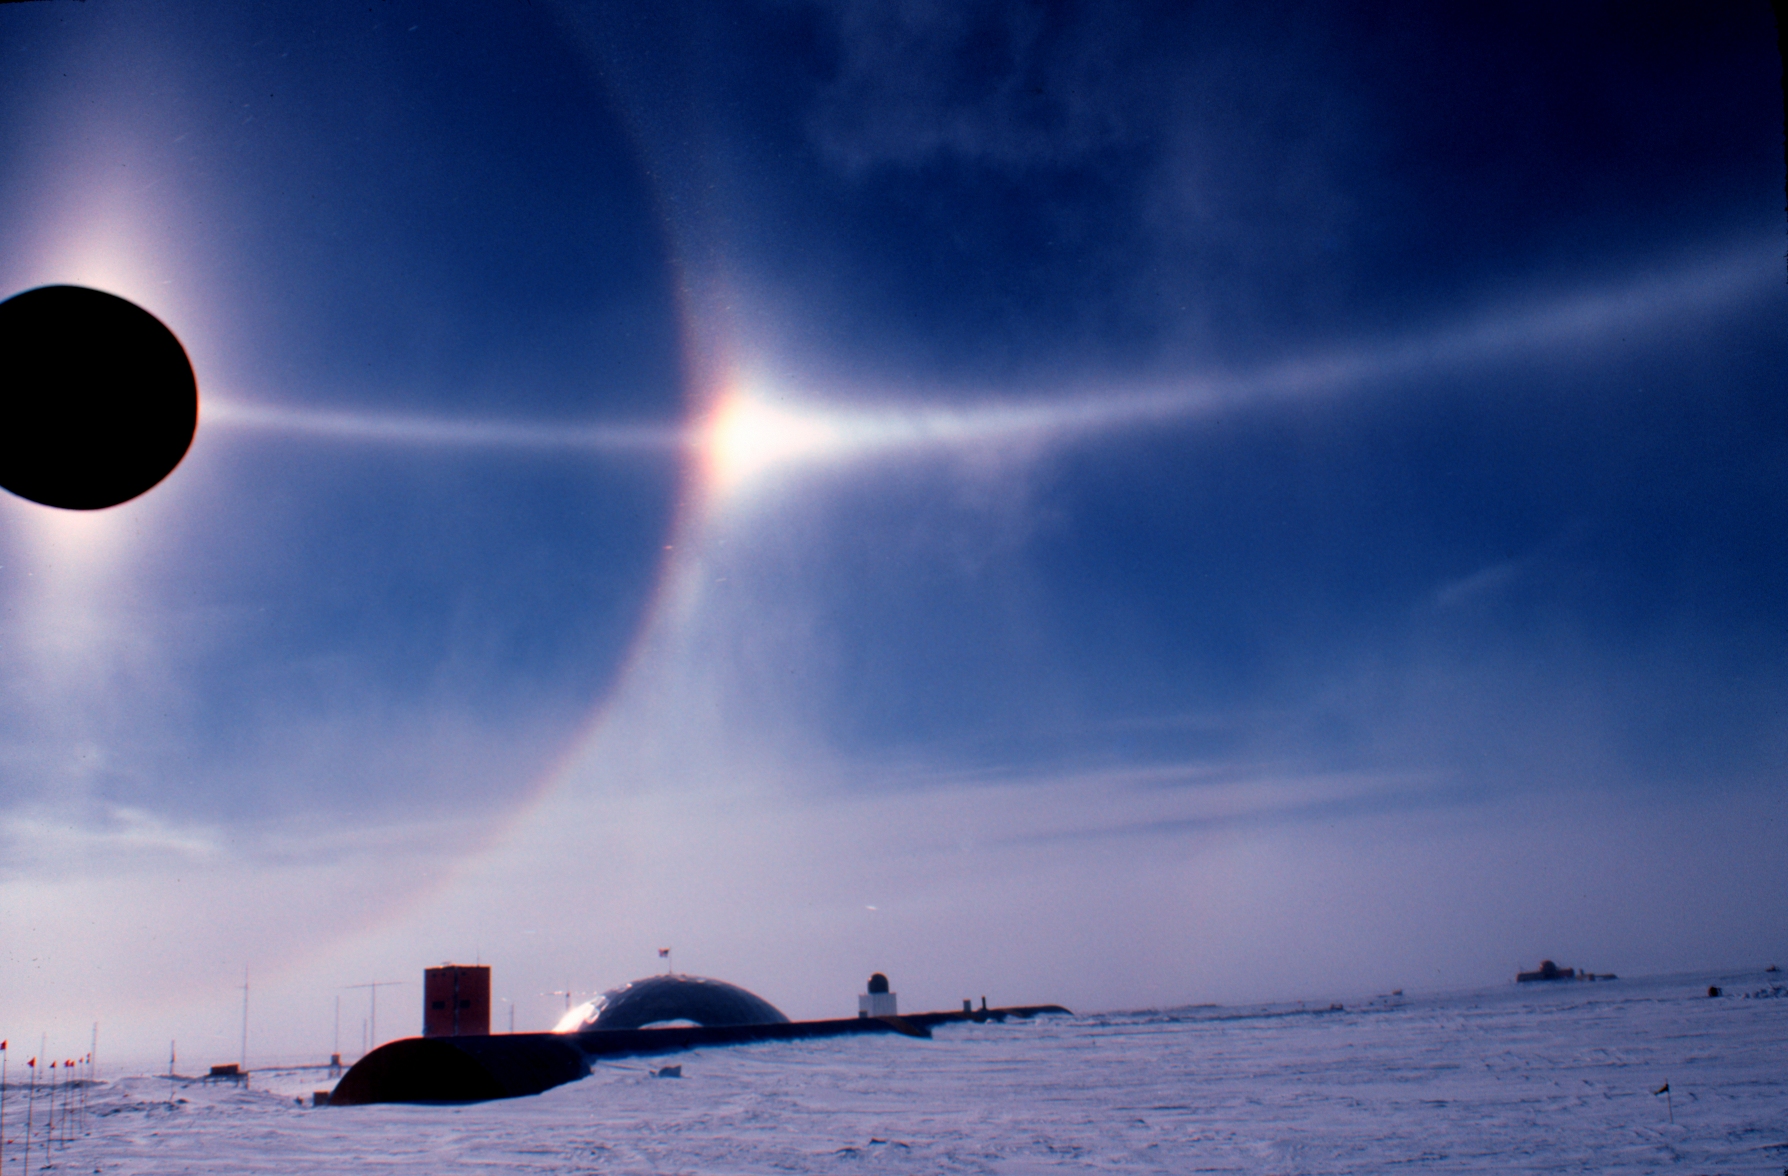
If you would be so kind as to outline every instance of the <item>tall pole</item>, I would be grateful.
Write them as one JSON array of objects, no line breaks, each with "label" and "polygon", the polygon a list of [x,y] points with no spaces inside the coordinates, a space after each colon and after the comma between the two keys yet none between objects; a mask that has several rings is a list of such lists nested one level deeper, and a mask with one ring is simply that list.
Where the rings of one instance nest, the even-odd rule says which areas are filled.
[{"label": "tall pole", "polygon": [[246,1062],[246,1047],[248,1032],[249,972],[248,966],[245,965],[243,991],[243,1009],[242,1014],[240,1072],[246,1073],[248,1069]]},{"label": "tall pole", "polygon": [[[45,1153],[45,1167],[48,1163],[49,1131],[54,1122],[53,1077],[52,1075],[51,1096],[49,1114],[46,1124]],[[41,1036],[39,1059],[47,1057],[47,1032]],[[29,1172],[29,1146],[27,1146],[26,1165],[26,1171]]]},{"label": "tall pole", "polygon": [[[93,1022],[90,1049],[88,1060],[88,1070],[89,1084],[86,1091],[91,1091],[93,1085],[97,1080],[97,1037],[99,1022]],[[85,1113],[88,1108],[88,1101],[87,1092],[83,1093],[83,1125],[85,1126]]]},{"label": "tall pole", "polygon": [[369,1052],[377,1047],[378,1043],[376,1031],[376,995],[378,987],[397,985],[405,983],[401,981],[376,981],[363,984],[344,986],[351,989],[365,988],[370,990],[370,1015],[369,1026],[370,1032],[365,1044],[366,1048],[363,1052]]},{"label": "tall pole", "polygon": [[26,1134],[25,1138],[24,1167],[25,1171],[29,1173],[29,1160],[32,1141],[37,1070],[36,1063],[37,1059],[33,1057],[27,1062],[31,1072],[28,1096]]}]

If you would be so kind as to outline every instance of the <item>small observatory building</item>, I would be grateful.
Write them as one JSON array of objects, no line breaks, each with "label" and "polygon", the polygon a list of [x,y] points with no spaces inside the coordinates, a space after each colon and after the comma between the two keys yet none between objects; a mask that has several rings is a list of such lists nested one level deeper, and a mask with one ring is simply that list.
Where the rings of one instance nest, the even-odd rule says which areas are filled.
[{"label": "small observatory building", "polygon": [[898,1015],[897,1006],[897,994],[890,991],[889,981],[884,974],[877,972],[870,977],[867,986],[867,992],[858,996],[859,1018],[882,1017],[893,1017]]}]

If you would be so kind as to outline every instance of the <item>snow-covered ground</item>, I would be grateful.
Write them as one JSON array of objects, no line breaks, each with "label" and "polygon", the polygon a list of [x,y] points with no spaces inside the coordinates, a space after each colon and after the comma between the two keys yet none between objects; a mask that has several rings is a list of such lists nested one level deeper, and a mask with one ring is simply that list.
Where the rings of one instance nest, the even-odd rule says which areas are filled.
[{"label": "snow-covered ground", "polygon": [[[1040,1170],[1255,1173],[1429,1171],[1776,1173],[1788,1168],[1788,979],[1762,972],[1497,988],[1473,994],[1302,1006],[1216,1007],[943,1027],[931,1042],[883,1036],[762,1044],[600,1064],[592,1078],[531,1098],[463,1107],[387,1106],[311,1109],[309,1093],[328,1084],[313,1072],[257,1073],[250,1089],[138,1076],[108,1082],[93,1092],[85,1134],[46,1156],[56,1171],[174,1173],[444,1172],[577,1173],[1031,1172]],[[19,1103],[7,1100],[5,1171],[21,1171]],[[665,1064],[681,1064],[681,1079],[652,1077]]]}]

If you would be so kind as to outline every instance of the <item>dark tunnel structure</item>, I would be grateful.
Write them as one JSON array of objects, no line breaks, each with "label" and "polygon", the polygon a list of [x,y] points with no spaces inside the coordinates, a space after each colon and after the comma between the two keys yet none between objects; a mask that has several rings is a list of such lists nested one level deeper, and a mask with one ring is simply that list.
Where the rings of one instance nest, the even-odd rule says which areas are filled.
[{"label": "dark tunnel structure", "polygon": [[329,1095],[329,1106],[387,1103],[466,1103],[532,1095],[587,1076],[599,1058],[669,1054],[699,1047],[868,1033],[930,1037],[932,1027],[945,1022],[994,1020],[1070,1011],[1058,1005],[971,1010],[895,1017],[860,1017],[793,1022],[767,1002],[742,988],[720,981],[690,976],[655,976],[606,992],[580,1027],[568,1032],[416,1037],[385,1043],[359,1059]]}]

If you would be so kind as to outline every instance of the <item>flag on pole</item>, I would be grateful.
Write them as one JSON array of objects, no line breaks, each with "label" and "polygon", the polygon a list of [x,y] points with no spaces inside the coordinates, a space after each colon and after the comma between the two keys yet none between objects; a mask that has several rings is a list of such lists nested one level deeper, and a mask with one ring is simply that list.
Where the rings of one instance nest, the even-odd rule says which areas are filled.
[{"label": "flag on pole", "polygon": [[659,958],[668,958],[670,955],[670,948],[661,948],[657,950]]},{"label": "flag on pole", "polygon": [[1667,1082],[1653,1092],[1655,1096],[1669,1093],[1670,1089],[1669,1083]]}]

